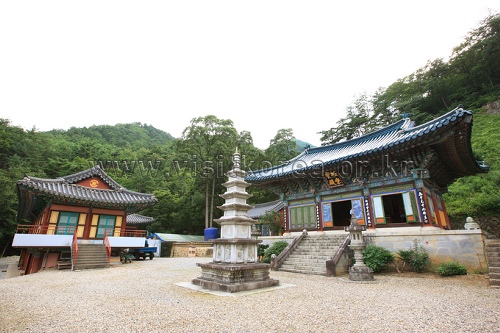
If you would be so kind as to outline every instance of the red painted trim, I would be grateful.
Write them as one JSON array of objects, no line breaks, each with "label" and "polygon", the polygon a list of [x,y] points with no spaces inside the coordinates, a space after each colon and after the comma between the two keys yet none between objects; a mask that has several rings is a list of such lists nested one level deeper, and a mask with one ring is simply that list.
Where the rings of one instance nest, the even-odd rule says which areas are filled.
[{"label": "red painted trim", "polygon": [[74,212],[83,213],[87,213],[89,210],[89,206],[76,206],[70,205],[56,204],[52,204],[50,208],[50,210],[57,211]]},{"label": "red painted trim", "polygon": [[99,208],[93,208],[93,210],[92,210],[94,214],[105,215],[126,216],[124,215],[126,215],[124,210],[107,209]]}]

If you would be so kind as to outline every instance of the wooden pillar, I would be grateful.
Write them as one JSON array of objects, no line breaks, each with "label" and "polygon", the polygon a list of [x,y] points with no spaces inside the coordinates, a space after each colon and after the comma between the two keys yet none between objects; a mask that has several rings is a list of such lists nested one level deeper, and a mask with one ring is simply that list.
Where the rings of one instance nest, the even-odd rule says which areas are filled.
[{"label": "wooden pillar", "polygon": [[437,199],[435,194],[431,191],[431,199],[433,203],[434,209],[434,214],[436,215],[436,219],[438,226],[442,229],[446,228],[445,227],[445,225],[443,225],[439,211],[439,206],[437,203]]},{"label": "wooden pillar", "polygon": [[39,271],[41,267],[43,259],[43,252],[37,250],[34,254],[31,255],[30,265],[29,270],[29,274],[31,274],[35,273]]},{"label": "wooden pillar", "polygon": [[417,203],[420,216],[421,216],[421,222],[425,224],[429,224],[428,205],[427,207],[426,200],[426,196],[425,189],[422,187],[417,187],[417,197],[418,203]]},{"label": "wooden pillar", "polygon": [[368,187],[367,186],[363,186],[363,205],[366,221],[366,225],[367,229],[375,229],[375,221],[373,217],[373,210],[372,203],[370,195],[370,191]]},{"label": "wooden pillar", "polygon": [[283,211],[284,219],[284,225],[283,232],[285,233],[290,232],[289,229],[289,211],[288,200],[284,200],[284,207]]},{"label": "wooden pillar", "polygon": [[42,229],[46,230],[42,233],[46,234],[49,225],[50,215],[50,205],[46,205],[48,206],[44,209],[43,215],[42,213],[43,219],[42,223],[41,221]]},{"label": "wooden pillar", "polygon": [[92,206],[89,206],[87,212],[87,218],[85,224],[85,229],[83,237],[83,239],[89,239],[90,232],[92,221]]},{"label": "wooden pillar", "polygon": [[323,222],[321,206],[321,201],[319,196],[316,196],[316,215],[317,223],[319,226],[318,231],[323,231]]},{"label": "wooden pillar", "polygon": [[443,209],[445,220],[446,226],[444,226],[444,228],[449,229],[451,229],[451,227],[448,213],[447,212],[446,206],[444,201],[441,196],[440,198],[441,202],[441,205]]}]

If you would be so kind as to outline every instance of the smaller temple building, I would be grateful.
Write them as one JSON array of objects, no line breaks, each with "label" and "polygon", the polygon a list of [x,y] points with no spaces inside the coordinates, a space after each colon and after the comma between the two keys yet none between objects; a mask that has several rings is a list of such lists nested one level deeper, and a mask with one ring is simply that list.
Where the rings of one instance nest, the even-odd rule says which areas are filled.
[{"label": "smaller temple building", "polygon": [[475,159],[471,147],[472,112],[460,107],[417,127],[410,118],[406,117],[395,123],[363,136],[331,145],[308,149],[285,163],[270,168],[249,172],[244,180],[254,185],[266,188],[279,195],[284,204],[283,226],[286,232],[342,230],[350,225],[351,211],[355,214],[358,223],[372,229],[391,227],[432,226],[450,230],[450,222],[442,196],[453,181],[461,177],[486,172],[490,169]]},{"label": "smaller temple building", "polygon": [[266,214],[271,213],[276,213],[282,220],[284,215],[284,204],[282,200],[276,200],[274,201],[252,205],[252,208],[248,212],[249,217],[258,221],[255,226],[257,231],[260,236],[279,236],[279,232],[277,233],[265,223],[262,219]]},{"label": "smaller temple building", "polygon": [[19,224],[13,240],[12,247],[21,249],[19,268],[22,274],[35,273],[41,269],[58,266],[62,263],[67,263],[68,268],[90,268],[99,267],[98,263],[99,259],[83,254],[84,249],[91,248],[94,253],[97,248],[101,248],[109,267],[111,252],[133,248],[140,248],[145,246],[146,231],[137,229],[137,224],[152,222],[152,218],[133,214],[157,203],[157,200],[153,194],[140,193],[128,190],[121,186],[97,166],[78,173],[54,179],[46,179],[27,176],[17,182],[17,191],[19,202],[17,219],[21,223],[26,220],[27,224]]}]

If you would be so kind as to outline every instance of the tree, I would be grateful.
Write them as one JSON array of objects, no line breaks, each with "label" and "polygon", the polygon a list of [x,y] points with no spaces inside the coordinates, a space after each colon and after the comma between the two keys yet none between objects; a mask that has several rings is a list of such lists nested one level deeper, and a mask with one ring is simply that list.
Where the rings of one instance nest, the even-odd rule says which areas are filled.
[{"label": "tree", "polygon": [[347,114],[345,118],[340,118],[337,122],[337,126],[325,131],[320,131],[321,136],[320,140],[322,145],[329,145],[344,140],[349,140],[367,133],[381,126],[375,122],[373,116],[373,104],[366,92],[356,98],[352,105],[348,106],[346,110]]},{"label": "tree", "polygon": [[270,146],[265,150],[265,154],[268,160],[269,161],[274,164],[280,164],[285,162],[289,160],[297,155],[295,138],[293,132],[292,128],[288,128],[284,129],[280,129],[277,133],[274,138],[270,140]]},{"label": "tree", "polygon": [[263,225],[267,226],[269,230],[274,234],[272,235],[278,235],[282,232],[283,228],[283,220],[279,212],[272,211],[268,211],[261,217],[259,219],[260,224]]},{"label": "tree", "polygon": [[214,210],[216,179],[220,177],[224,177],[224,166],[229,166],[232,162],[232,155],[236,149],[235,145],[239,138],[238,133],[234,127],[232,121],[219,119],[215,116],[209,115],[210,116],[195,118],[191,120],[191,125],[184,130],[181,137],[177,142],[177,148],[179,152],[194,162],[194,171],[197,176],[204,181],[205,189],[205,227],[208,228],[212,226]]}]

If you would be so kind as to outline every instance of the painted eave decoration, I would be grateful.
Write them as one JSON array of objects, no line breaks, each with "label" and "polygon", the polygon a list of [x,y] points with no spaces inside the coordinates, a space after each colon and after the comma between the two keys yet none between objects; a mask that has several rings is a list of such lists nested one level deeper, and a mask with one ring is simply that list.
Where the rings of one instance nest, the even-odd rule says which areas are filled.
[{"label": "painted eave decoration", "polygon": [[[470,142],[472,125],[472,111],[465,110],[461,106],[437,118],[419,126],[414,126],[414,122],[406,117],[395,123],[360,137],[331,145],[308,149],[286,163],[269,168],[253,171],[249,171],[245,181],[258,185],[267,185],[315,172],[321,167],[326,171],[335,170],[342,162],[373,158],[394,152],[415,151],[423,152],[431,150],[438,156],[442,164],[447,168],[446,172],[450,175],[449,179],[486,172],[490,169],[474,158]],[[330,185],[342,185],[333,183]]]},{"label": "painted eave decoration", "polygon": [[[87,170],[74,174],[54,179],[48,179],[26,176],[17,182],[17,190],[19,202],[18,220],[32,217],[33,213],[42,208],[48,203],[57,203],[107,208],[118,209],[123,209],[128,213],[132,213],[153,205],[157,203],[157,200],[153,194],[148,194],[131,191],[122,187],[104,172],[100,167],[96,166]],[[99,180],[107,184],[106,188],[97,188]],[[77,184],[82,181],[89,179],[89,186],[84,186]]]}]

